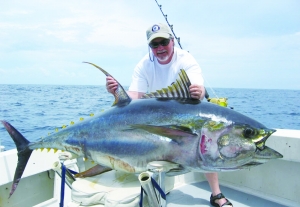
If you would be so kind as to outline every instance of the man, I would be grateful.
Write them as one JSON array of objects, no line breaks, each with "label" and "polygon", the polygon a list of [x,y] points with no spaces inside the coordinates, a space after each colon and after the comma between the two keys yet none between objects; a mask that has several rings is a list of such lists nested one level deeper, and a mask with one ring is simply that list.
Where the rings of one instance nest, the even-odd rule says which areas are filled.
[{"label": "man", "polygon": [[[146,31],[148,43],[151,49],[147,55],[138,63],[134,70],[131,84],[127,93],[133,99],[138,99],[148,92],[153,92],[161,88],[165,88],[173,83],[177,78],[180,69],[184,69],[186,72],[191,82],[191,86],[189,88],[192,98],[203,100],[205,94],[204,81],[201,72],[201,68],[191,54],[174,46],[175,44],[173,36],[167,25],[159,23],[153,25]],[[233,206],[223,195],[219,187],[218,178],[218,173],[206,173],[205,175],[208,181],[212,191],[210,201],[212,205],[217,207],[222,206]],[[108,76],[106,79],[106,84],[108,92],[113,93],[117,89],[118,83],[113,78]]]}]

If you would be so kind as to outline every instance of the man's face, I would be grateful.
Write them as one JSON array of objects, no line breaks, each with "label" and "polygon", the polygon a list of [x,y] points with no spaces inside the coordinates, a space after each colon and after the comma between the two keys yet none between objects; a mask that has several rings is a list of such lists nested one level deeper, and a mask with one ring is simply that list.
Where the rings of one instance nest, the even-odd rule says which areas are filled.
[{"label": "man's face", "polygon": [[169,39],[159,38],[154,38],[156,39],[152,40],[150,44],[157,46],[158,47],[151,47],[151,49],[155,57],[158,59],[159,63],[164,64],[166,64],[170,62],[171,61],[174,50],[174,43],[173,39],[170,39],[169,43],[166,45]]}]

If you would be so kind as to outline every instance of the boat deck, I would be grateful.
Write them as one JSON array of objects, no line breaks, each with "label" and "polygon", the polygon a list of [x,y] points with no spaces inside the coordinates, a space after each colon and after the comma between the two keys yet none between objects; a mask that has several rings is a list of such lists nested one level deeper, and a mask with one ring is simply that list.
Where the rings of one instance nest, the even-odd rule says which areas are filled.
[{"label": "boat deck", "polygon": [[[210,188],[207,181],[202,182],[194,183],[181,186],[171,191],[167,196],[167,207],[184,207],[188,206],[199,207],[204,207],[211,206],[209,200],[211,193]],[[247,207],[251,206],[260,207],[284,207],[286,206],[267,200],[263,199],[259,197],[247,194],[227,187],[221,186],[222,193],[230,200],[235,207]]]}]

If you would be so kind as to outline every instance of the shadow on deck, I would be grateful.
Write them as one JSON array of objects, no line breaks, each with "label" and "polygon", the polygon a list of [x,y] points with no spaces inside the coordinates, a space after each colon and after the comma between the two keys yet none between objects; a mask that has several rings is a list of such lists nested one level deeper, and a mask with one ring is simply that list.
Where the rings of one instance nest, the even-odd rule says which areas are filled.
[{"label": "shadow on deck", "polygon": [[[200,182],[184,185],[171,191],[167,196],[167,207],[182,207],[191,206],[198,207],[211,206],[209,202],[210,197],[211,193],[210,188],[207,181]],[[247,194],[227,187],[221,186],[222,193],[228,198],[235,207],[250,207],[248,206],[255,207],[285,207],[285,206],[263,199],[259,197]]]}]

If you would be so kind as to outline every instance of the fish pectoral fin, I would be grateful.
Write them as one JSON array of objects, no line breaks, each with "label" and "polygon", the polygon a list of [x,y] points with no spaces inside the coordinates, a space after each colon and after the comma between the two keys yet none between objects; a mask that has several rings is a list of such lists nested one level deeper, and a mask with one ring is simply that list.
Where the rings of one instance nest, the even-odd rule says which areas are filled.
[{"label": "fish pectoral fin", "polygon": [[153,134],[155,134],[161,136],[167,137],[174,140],[180,138],[198,136],[195,132],[194,134],[193,131],[189,128],[184,126],[174,125],[170,125],[158,126],[152,125],[138,124],[134,124],[136,125],[131,125],[132,128],[137,129],[141,129]]},{"label": "fish pectoral fin", "polygon": [[167,173],[166,171],[166,176],[170,177],[184,174],[189,172],[191,171],[185,168],[180,165],[178,168],[176,168],[170,169]]},{"label": "fish pectoral fin", "polygon": [[152,172],[159,171],[167,172],[166,173],[167,176],[174,176],[184,174],[191,171],[185,168],[181,165],[180,164],[167,161],[152,161],[147,164],[147,166],[148,170]]}]

